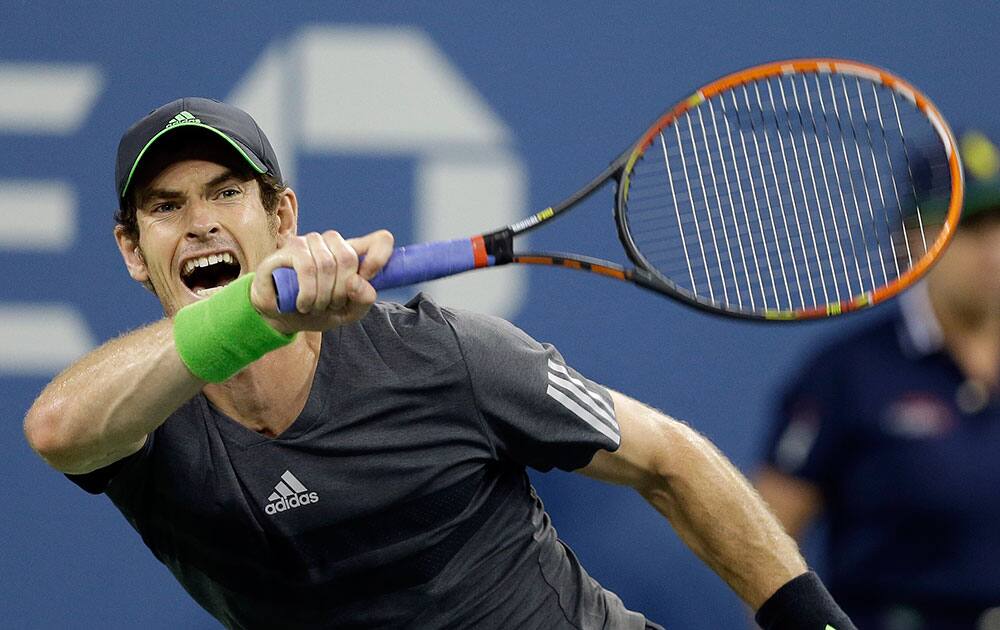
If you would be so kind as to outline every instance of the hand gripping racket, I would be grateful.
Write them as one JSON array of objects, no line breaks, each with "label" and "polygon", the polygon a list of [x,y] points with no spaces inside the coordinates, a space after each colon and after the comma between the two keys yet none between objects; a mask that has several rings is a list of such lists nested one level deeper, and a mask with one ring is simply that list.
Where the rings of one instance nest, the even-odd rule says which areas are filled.
[{"label": "hand gripping racket", "polygon": [[[480,268],[514,263],[564,266],[630,282],[704,310],[737,317],[783,321],[826,317],[870,306],[892,297],[916,281],[943,251],[958,224],[964,189],[961,164],[951,130],[930,100],[901,78],[871,65],[835,59],[801,59],[764,64],[731,74],[700,88],[664,114],[603,172],[565,200],[511,225],[469,238],[399,247],[372,283],[376,289],[399,287]],[[515,250],[516,238],[567,212],[609,182],[616,183],[614,213],[618,235],[632,266],[571,253],[523,252]],[[274,271],[281,312],[294,311],[298,278],[289,268]],[[937,182],[929,192],[926,181]]]}]

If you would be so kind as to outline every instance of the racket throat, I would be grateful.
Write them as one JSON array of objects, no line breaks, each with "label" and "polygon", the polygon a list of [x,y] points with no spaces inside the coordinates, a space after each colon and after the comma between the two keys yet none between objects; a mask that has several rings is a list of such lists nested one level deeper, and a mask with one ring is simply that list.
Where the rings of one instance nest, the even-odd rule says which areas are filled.
[{"label": "racket throat", "polygon": [[631,281],[643,288],[658,292],[670,294],[685,293],[685,291],[679,288],[676,284],[666,281],[647,270],[640,267],[626,271],[626,279]]}]

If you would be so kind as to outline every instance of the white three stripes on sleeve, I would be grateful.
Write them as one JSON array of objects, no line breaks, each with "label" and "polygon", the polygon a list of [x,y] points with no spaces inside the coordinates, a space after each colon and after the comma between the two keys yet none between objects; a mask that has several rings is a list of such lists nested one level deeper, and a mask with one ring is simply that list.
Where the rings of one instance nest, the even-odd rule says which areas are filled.
[{"label": "white three stripes on sleeve", "polygon": [[570,375],[566,367],[549,358],[548,387],[546,393],[592,427],[613,441],[616,446],[620,443],[620,429],[615,417],[613,406],[599,394],[591,390],[580,380]]}]

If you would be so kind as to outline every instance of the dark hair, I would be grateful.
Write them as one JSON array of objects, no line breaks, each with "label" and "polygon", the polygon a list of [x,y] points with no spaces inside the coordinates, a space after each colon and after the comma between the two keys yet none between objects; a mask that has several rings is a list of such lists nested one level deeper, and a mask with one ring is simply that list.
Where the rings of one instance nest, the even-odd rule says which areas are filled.
[{"label": "dark hair", "polygon": [[186,159],[202,159],[216,162],[229,168],[238,175],[247,179],[255,179],[258,183],[262,205],[268,216],[275,213],[282,194],[287,188],[286,184],[275,176],[256,172],[228,143],[215,133],[197,128],[173,131],[152,146],[149,154],[143,157],[124,198],[120,200],[119,207],[115,214],[116,224],[121,226],[126,235],[134,240],[138,240],[139,230],[136,216],[140,192],[164,169],[171,164]]}]

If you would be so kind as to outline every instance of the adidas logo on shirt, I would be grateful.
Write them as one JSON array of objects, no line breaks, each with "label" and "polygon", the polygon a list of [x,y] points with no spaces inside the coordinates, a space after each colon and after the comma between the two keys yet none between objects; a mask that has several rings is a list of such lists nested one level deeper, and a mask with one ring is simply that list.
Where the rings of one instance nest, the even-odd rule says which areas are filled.
[{"label": "adidas logo on shirt", "polygon": [[275,491],[268,498],[269,503],[265,506],[265,511],[269,516],[292,509],[319,502],[319,498],[317,492],[311,492],[287,469],[281,476],[281,480],[275,487]]}]

